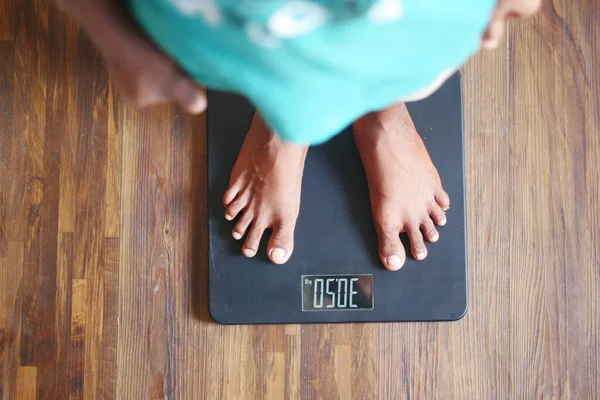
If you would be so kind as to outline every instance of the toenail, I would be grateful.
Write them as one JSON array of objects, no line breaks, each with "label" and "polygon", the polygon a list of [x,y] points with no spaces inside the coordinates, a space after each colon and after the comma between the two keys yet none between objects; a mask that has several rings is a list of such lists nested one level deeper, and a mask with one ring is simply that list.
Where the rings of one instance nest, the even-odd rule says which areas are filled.
[{"label": "toenail", "polygon": [[243,252],[245,256],[249,257],[253,257],[255,255],[255,251],[250,249],[244,249]]},{"label": "toenail", "polygon": [[241,239],[242,235],[241,233],[237,232],[233,232],[232,237],[233,235],[233,238],[237,240]]},{"label": "toenail", "polygon": [[422,260],[426,257],[426,253],[422,251],[417,253],[416,257],[418,260]]},{"label": "toenail", "polygon": [[281,248],[276,248],[271,251],[271,257],[273,261],[283,261],[286,255],[286,250],[285,250]]},{"label": "toenail", "polygon": [[445,217],[440,221],[439,225],[441,226],[443,226],[447,223],[447,219]]},{"label": "toenail", "polygon": [[230,221],[233,220],[233,217],[230,215],[229,214],[225,214],[225,215],[226,220]]},{"label": "toenail", "polygon": [[435,233],[431,238],[430,240],[433,242],[436,242],[439,238],[439,234],[437,233]]},{"label": "toenail", "polygon": [[444,208],[443,207],[443,211],[445,211],[449,210],[450,207],[448,206]]},{"label": "toenail", "polygon": [[402,261],[401,257],[397,255],[393,255],[388,257],[387,257],[386,261],[389,267],[396,268],[396,269],[401,268],[403,264]]}]

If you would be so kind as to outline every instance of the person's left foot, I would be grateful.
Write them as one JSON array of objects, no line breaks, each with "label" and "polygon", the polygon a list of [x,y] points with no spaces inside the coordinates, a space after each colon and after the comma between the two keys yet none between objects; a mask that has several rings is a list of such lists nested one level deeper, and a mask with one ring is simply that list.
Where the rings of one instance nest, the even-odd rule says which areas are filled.
[{"label": "person's left foot", "polygon": [[412,255],[420,261],[428,255],[423,236],[431,242],[438,241],[439,235],[433,223],[443,226],[446,222],[445,210],[450,206],[449,197],[443,189],[439,176],[413,123],[404,104],[400,103],[383,111],[368,114],[353,124],[354,137],[366,171],[371,200],[372,212],[379,241],[379,254],[382,262],[389,270],[399,270],[405,262],[405,252],[399,237],[400,232],[409,233]]}]

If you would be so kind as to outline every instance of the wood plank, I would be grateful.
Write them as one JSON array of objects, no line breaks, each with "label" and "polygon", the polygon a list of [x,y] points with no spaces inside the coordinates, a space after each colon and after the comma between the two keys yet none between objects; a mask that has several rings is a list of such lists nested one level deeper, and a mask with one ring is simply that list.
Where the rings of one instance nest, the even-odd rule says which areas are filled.
[{"label": "wood plank", "polygon": [[[0,163],[0,167],[4,173],[10,164],[11,144],[13,133],[12,117],[13,113],[13,93],[14,89],[13,85],[14,79],[15,44],[11,42],[0,42],[0,56],[3,61],[3,67],[0,71]],[[2,187],[7,187],[7,182],[3,181]],[[6,179],[7,175],[3,175],[3,178]]]},{"label": "wood plank", "polygon": [[41,232],[41,208],[37,205],[31,205],[27,217],[26,224],[28,231],[28,236],[25,242],[25,247],[24,258],[22,266],[23,270],[23,276],[21,282],[22,297],[20,317],[21,317],[21,329],[20,358],[22,365],[36,365],[37,358],[38,342],[40,331],[40,307],[39,290],[41,283],[41,277],[39,274],[39,267],[41,264],[41,247],[42,243]]},{"label": "wood plank", "polygon": [[[129,267],[119,269],[119,291],[120,305],[138,305],[134,307],[119,307],[119,341],[118,364],[121,372],[117,379],[117,396],[125,398],[162,398],[171,394],[169,355],[173,353],[173,316],[170,274],[173,268],[173,233],[178,225],[173,223],[168,196],[168,184],[172,171],[169,164],[173,155],[170,149],[172,110],[168,107],[155,108],[151,110],[137,111],[127,107],[123,115],[123,152],[129,156],[123,158],[122,197],[122,219],[121,263]],[[148,326],[147,330],[139,331],[138,326]]]},{"label": "wood plank", "polygon": [[[552,197],[555,232],[554,244],[555,264],[563,267],[556,272],[564,275],[559,280],[547,275],[547,281],[564,285],[565,299],[552,305],[549,314],[554,319],[559,319],[562,311],[560,306],[567,310],[564,327],[557,335],[566,333],[560,359],[554,359],[565,363],[566,389],[573,398],[586,397],[592,392],[598,393],[598,371],[595,365],[600,355],[597,336],[598,328],[598,307],[600,296],[598,289],[598,262],[593,253],[594,243],[599,243],[592,226],[597,226],[594,216],[600,209],[598,198],[599,179],[598,122],[600,115],[598,111],[598,79],[595,85],[591,84],[593,76],[598,77],[598,58],[593,58],[600,49],[600,32],[591,16],[600,12],[600,7],[596,2],[577,4],[562,2],[544,9],[543,17],[554,21],[558,29],[543,29],[540,35],[555,48],[553,52],[554,60],[553,77],[542,75],[542,85],[550,85],[554,81],[554,101],[548,105],[553,107],[543,111],[553,114],[554,118],[547,118],[555,130],[550,132],[548,147],[552,158],[550,164],[550,179],[554,184]],[[565,17],[580,22],[571,26],[563,23]],[[596,166],[589,168],[589,161]]]},{"label": "wood plank", "polygon": [[[293,328],[299,332],[287,336],[287,342],[285,348],[285,375],[286,379],[285,384],[285,394],[284,398],[287,400],[300,400],[300,390],[302,386],[302,378],[300,373],[301,369],[301,352],[302,348],[301,341],[301,337],[299,329]],[[289,326],[287,326],[286,331],[290,331]],[[299,328],[301,325],[295,325],[293,326]]]},{"label": "wood plank", "polygon": [[379,381],[384,372],[379,365],[382,359],[381,334],[381,325],[377,324],[371,324],[367,325],[359,325],[353,326],[350,335],[350,349],[352,357],[351,362],[352,367],[351,378],[352,387],[351,396],[354,399],[373,399],[378,397],[379,389]]},{"label": "wood plank", "polygon": [[[230,326],[224,332],[224,336],[222,340],[226,340],[223,347],[223,361],[228,360],[223,366],[224,379],[223,380],[224,387],[222,389],[224,393],[224,398],[242,398],[249,395],[247,394],[258,395],[257,372],[254,367],[253,363],[255,355],[252,340],[252,329],[247,329],[250,327],[234,326]],[[209,380],[211,375],[206,376]],[[261,394],[264,396],[264,389]],[[260,374],[262,377],[262,370]]]},{"label": "wood plank", "polygon": [[[590,393],[600,393],[600,325],[598,321],[600,312],[600,167],[600,71],[597,64],[600,59],[600,28],[595,17],[600,14],[600,2],[578,1],[571,3],[565,1],[562,22],[566,19],[569,24],[572,35],[565,31],[561,40],[570,48],[564,59],[565,64],[572,58],[578,61],[564,75],[565,82],[577,81],[575,88],[571,84],[567,101],[572,105],[583,100],[579,113],[568,113],[565,118],[567,123],[566,131],[582,136],[583,158],[581,185],[584,189],[571,194],[577,202],[574,206],[579,216],[577,223],[573,228],[579,231],[583,229],[584,236],[577,235],[580,265],[572,269],[567,276],[567,286],[574,295],[569,295],[567,300],[568,308],[576,311],[567,317],[569,321],[576,320],[575,324],[569,323],[569,343],[573,343],[574,348],[569,355],[569,365],[574,376],[584,376],[582,380],[570,379],[574,386],[573,397]],[[571,231],[564,234],[571,235]],[[585,214],[580,210],[586,210]]]},{"label": "wood plank", "polygon": [[68,377],[69,385],[69,399],[83,399],[85,391],[85,374],[86,376],[85,367],[86,337],[89,333],[87,328],[89,309],[89,282],[85,279],[74,279],[72,282],[72,296],[70,330],[69,369]]},{"label": "wood plank", "polygon": [[74,78],[83,72],[78,69],[77,60],[79,56],[79,40],[80,32],[74,21],[63,14],[53,14],[52,32],[53,46],[61,57],[61,62],[55,65],[56,73],[60,80],[55,81],[51,88],[53,113],[58,116],[56,123],[60,124],[61,140],[61,159],[59,191],[59,232],[75,232],[76,206],[76,194],[78,190],[76,178],[80,130],[79,131],[80,101],[78,97],[80,80]]},{"label": "wood plank", "polygon": [[122,102],[117,89],[113,83],[109,82],[108,87],[108,102],[107,106],[108,118],[106,168],[106,186],[105,209],[105,231],[104,233],[106,237],[119,237],[121,204],[120,199],[121,171],[121,158]]},{"label": "wood plank", "polygon": [[8,240],[26,240],[29,234],[30,206],[39,202],[39,178],[43,176],[45,121],[45,107],[47,60],[47,52],[38,51],[46,48],[48,2],[26,1],[15,4],[15,13],[17,20],[17,29],[14,48],[13,107],[12,115],[13,135],[8,140],[4,139],[2,143],[9,143],[11,154],[8,172],[12,178],[3,191],[10,193],[5,200],[7,217],[6,226]]},{"label": "wood plank", "polygon": [[2,0],[0,3],[0,42],[5,41],[11,41],[15,39],[14,12],[13,0]]},{"label": "wood plank", "polygon": [[77,148],[75,180],[76,186],[76,206],[73,257],[73,279],[85,278],[88,283],[87,290],[88,297],[84,361],[84,378],[83,397],[88,398],[95,398],[99,390],[103,344],[102,334],[105,299],[105,285],[102,261],[105,239],[105,210],[107,149],[108,135],[108,76],[97,51],[84,35],[79,35],[78,48],[77,69],[86,77],[77,84],[77,98],[80,105],[77,121],[79,130],[71,133],[79,136]]},{"label": "wood plank", "polygon": [[101,361],[99,367],[99,379],[96,397],[103,399],[112,399],[116,398],[115,388],[117,369],[117,337],[118,289],[119,238],[108,238],[104,240],[102,261],[104,301],[102,307],[103,315],[102,320],[101,343]]},{"label": "wood plank", "polygon": [[16,372],[21,363],[20,357],[21,319],[21,306],[22,300],[21,287],[23,271],[21,267],[24,259],[24,242],[8,242],[6,258],[0,258],[0,331],[2,331],[2,337],[0,341],[0,367],[2,371],[0,383],[0,391],[3,395],[2,399],[10,399],[16,397]]},{"label": "wood plank", "polygon": [[[593,239],[589,227],[588,198],[585,175],[586,141],[594,115],[586,111],[585,102],[591,100],[587,65],[598,64],[596,60],[586,60],[581,52],[581,43],[588,41],[587,32],[579,32],[579,37],[562,19],[573,12],[569,2],[545,3],[542,12],[534,21],[537,29],[533,30],[522,22],[510,33],[514,37],[511,58],[515,60],[511,68],[511,99],[513,106],[510,129],[524,134],[516,136],[511,144],[512,160],[511,171],[514,194],[511,204],[511,274],[515,279],[511,281],[511,348],[513,355],[511,369],[515,379],[511,394],[516,397],[550,396],[579,398],[587,397],[597,381],[595,363],[599,353],[590,335],[597,331],[597,320],[592,324],[588,316],[596,309],[598,294],[590,292],[589,278],[596,275],[595,266],[590,265],[590,245]],[[524,382],[537,382],[527,387]]]},{"label": "wood plank", "polygon": [[7,256],[8,246],[8,240],[6,240],[5,230],[4,225],[5,216],[4,207],[4,191],[2,190],[2,186],[0,186],[0,258],[3,258]]},{"label": "wood plank", "polygon": [[[40,325],[36,348],[36,363],[38,374],[37,382],[38,386],[37,399],[53,399],[57,397],[57,382],[56,378],[58,339],[60,335],[57,331],[63,327],[57,326],[57,292],[62,289],[57,286],[58,252],[59,242],[58,229],[60,161],[61,121],[62,114],[57,111],[56,104],[61,101],[56,98],[57,90],[51,90],[60,85],[63,79],[60,75],[62,63],[49,63],[46,74],[47,88],[45,101],[46,118],[43,167],[43,175],[36,182],[40,182],[41,229],[40,234],[41,244],[40,248],[41,254],[38,266],[39,280],[39,315]],[[57,44],[57,32],[63,27],[55,21],[59,11],[53,8],[48,15],[49,24],[48,31],[48,46],[52,48]],[[61,343],[65,347],[67,342]]]},{"label": "wood plank", "polygon": [[468,223],[469,298],[470,308],[466,318],[457,323],[439,325],[435,341],[440,345],[431,356],[439,358],[436,394],[442,398],[448,390],[453,398],[481,398],[506,397],[509,382],[507,348],[510,344],[507,327],[509,319],[509,239],[508,218],[511,184],[509,177],[510,133],[508,129],[509,105],[507,76],[509,69],[508,49],[510,44],[506,36],[501,47],[493,52],[482,51],[469,61],[463,69],[467,219]]},{"label": "wood plank", "polygon": [[[553,139],[548,136],[548,131],[555,133],[553,97],[554,93],[553,67],[534,72],[532,65],[552,62],[552,50],[541,47],[548,39],[531,30],[525,30],[520,23],[511,32],[513,45],[511,49],[510,92],[511,110],[510,131],[522,133],[511,138],[511,180],[514,193],[511,197],[509,229],[511,233],[510,248],[511,281],[510,286],[510,313],[512,317],[510,325],[510,366],[514,381],[510,388],[510,397],[520,397],[565,395],[565,363],[561,339],[566,337],[564,315],[559,317],[555,326],[548,312],[549,307],[553,312],[565,310],[564,275],[563,264],[554,265],[556,252],[550,247],[555,234],[553,225],[554,214],[549,172],[550,156],[547,141]],[[558,305],[546,304],[545,292],[558,291],[548,300],[556,300]],[[546,270],[551,270],[551,280],[546,279]],[[537,49],[533,54],[527,54],[531,48]],[[555,383],[548,380],[552,376]]]},{"label": "wood plank", "polygon": [[333,362],[334,358],[333,345],[333,336],[332,331],[336,327],[332,325],[313,325],[304,327],[301,338],[302,347],[301,356],[301,367],[300,374],[303,378],[301,390],[300,398],[339,398],[339,393],[335,378],[335,368]]},{"label": "wood plank", "polygon": [[9,139],[11,148],[11,157],[8,169],[10,175],[16,178],[7,182],[7,219],[6,223],[8,240],[24,241],[25,245],[22,286],[20,356],[21,365],[31,366],[36,365],[39,349],[41,319],[40,318],[40,294],[39,290],[41,283],[40,266],[43,265],[42,214],[41,202],[44,192],[44,176],[46,112],[45,105],[46,94],[47,52],[40,52],[47,46],[48,2],[19,2],[15,4],[16,30],[14,55],[13,108],[12,116],[13,136]]},{"label": "wood plank", "polygon": [[352,349],[349,345],[343,344],[341,345],[334,345],[333,354],[334,358],[333,360],[335,380],[335,384],[337,387],[337,392],[340,399],[349,399],[353,398],[352,393],[353,393],[352,386]]},{"label": "wood plank", "polygon": [[0,257],[6,257],[8,244],[6,228],[8,188],[8,181],[11,177],[8,170],[10,164],[11,150],[11,142],[13,134],[12,120],[13,110],[13,93],[14,61],[14,44],[7,42],[0,42],[0,58],[3,62],[4,68],[0,69]]},{"label": "wood plank", "polygon": [[57,288],[55,304],[56,310],[56,351],[55,355],[56,373],[55,377],[56,398],[63,399],[68,399],[71,389],[71,385],[70,378],[72,357],[71,342],[71,320],[73,300],[72,273],[73,269],[72,265],[73,259],[73,240],[72,233],[58,233],[57,256],[57,265],[56,282]]},{"label": "wood plank", "polygon": [[[77,70],[87,78],[79,80],[76,93],[78,104],[77,130],[69,132],[70,135],[77,135],[78,139],[70,140],[77,143],[75,158],[75,192],[67,194],[75,198],[74,255],[74,278],[84,278],[91,279],[90,283],[99,288],[101,274],[99,268],[99,259],[102,252],[101,247],[104,236],[105,217],[106,165],[108,126],[107,99],[108,93],[107,73],[103,67],[98,53],[84,35],[79,35],[78,42]],[[97,291],[93,290],[90,299],[97,299]],[[95,325],[96,316],[92,314],[90,323]],[[96,333],[98,328],[89,326]]]},{"label": "wood plank", "polygon": [[7,333],[4,328],[0,328],[0,400],[5,398],[4,394],[5,368],[8,367],[4,364],[8,364],[7,356],[5,356],[5,352],[8,346],[7,341]]},{"label": "wood plank", "polygon": [[285,380],[286,382],[285,375],[286,370],[285,365],[285,354],[280,352],[267,352],[267,367],[265,372],[267,376],[265,399],[280,400],[285,398],[285,387],[286,389]]},{"label": "wood plank", "polygon": [[17,370],[16,386],[17,388],[15,400],[36,400],[37,374],[37,368],[32,366],[26,366],[24,367],[19,367]]}]

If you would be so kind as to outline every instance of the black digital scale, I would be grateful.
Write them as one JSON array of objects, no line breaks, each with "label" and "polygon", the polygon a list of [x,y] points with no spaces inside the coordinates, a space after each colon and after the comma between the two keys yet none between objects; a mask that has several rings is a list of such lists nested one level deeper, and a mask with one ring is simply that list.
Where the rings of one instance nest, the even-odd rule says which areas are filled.
[{"label": "black digital scale", "polygon": [[406,236],[402,235],[408,259],[402,269],[396,272],[385,270],[378,257],[377,239],[371,217],[368,190],[363,168],[350,129],[325,144],[311,148],[308,153],[303,180],[300,215],[297,222],[294,253],[285,265],[273,265],[266,256],[267,232],[256,257],[249,259],[240,254],[243,241],[235,241],[231,235],[233,223],[225,220],[222,196],[228,186],[230,174],[255,111],[248,102],[237,96],[215,92],[209,93],[208,124],[209,218],[209,308],[212,319],[223,324],[380,322],[403,321],[444,321],[461,319],[467,311],[467,285],[461,77],[457,74],[428,99],[408,105],[409,111],[439,173],[452,202],[446,227],[439,227],[440,239],[437,243],[428,243],[428,257],[422,262],[411,258]]}]

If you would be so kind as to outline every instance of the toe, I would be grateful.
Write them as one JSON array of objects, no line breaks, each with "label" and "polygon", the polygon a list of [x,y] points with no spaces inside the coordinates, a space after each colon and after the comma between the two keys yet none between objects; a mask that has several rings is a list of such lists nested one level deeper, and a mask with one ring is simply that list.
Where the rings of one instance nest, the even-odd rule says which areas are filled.
[{"label": "toe", "polygon": [[440,189],[435,195],[435,199],[441,209],[445,211],[449,209],[450,205],[450,199],[448,195],[444,190]]},{"label": "toe", "polygon": [[234,186],[230,186],[226,191],[223,197],[223,203],[226,207],[227,206],[234,200],[238,193],[238,188]]},{"label": "toe", "polygon": [[236,199],[236,198],[240,193],[244,187],[244,180],[242,179],[233,180],[232,178],[229,188],[225,192],[223,198],[223,202],[225,206],[227,206]]},{"label": "toe", "polygon": [[268,254],[271,261],[276,264],[284,264],[288,260],[292,253],[293,249],[293,244],[294,226],[291,224],[282,224],[279,226],[275,227],[267,248]]},{"label": "toe", "polygon": [[382,262],[386,268],[392,271],[398,270],[404,265],[405,259],[405,252],[399,237],[399,232],[398,228],[381,226],[377,228],[379,244],[379,254]]},{"label": "toe", "polygon": [[427,250],[423,240],[423,237],[420,230],[412,228],[408,230],[408,234],[411,246],[411,250],[414,258],[418,260],[422,260],[426,258],[427,254]]},{"label": "toe", "polygon": [[232,235],[236,240],[240,240],[245,234],[249,226],[253,219],[253,213],[248,209],[242,216],[236,224],[233,230]]},{"label": "toe", "polygon": [[445,225],[447,221],[445,212],[436,204],[434,205],[433,205],[429,211],[429,213],[434,222],[439,226],[443,226]]},{"label": "toe", "polygon": [[423,233],[423,235],[428,241],[432,242],[436,242],[439,238],[439,234],[434,225],[433,221],[428,216],[426,217],[425,217],[421,225],[421,229]]},{"label": "toe", "polygon": [[257,222],[250,230],[242,249],[243,254],[248,257],[253,257],[257,253],[260,243],[261,239],[266,228],[264,224]]},{"label": "toe", "polygon": [[242,211],[247,205],[249,200],[249,196],[247,192],[241,194],[234,200],[230,203],[226,210],[225,214],[225,218],[230,221],[236,218],[240,211]]}]

